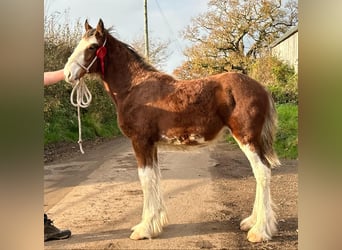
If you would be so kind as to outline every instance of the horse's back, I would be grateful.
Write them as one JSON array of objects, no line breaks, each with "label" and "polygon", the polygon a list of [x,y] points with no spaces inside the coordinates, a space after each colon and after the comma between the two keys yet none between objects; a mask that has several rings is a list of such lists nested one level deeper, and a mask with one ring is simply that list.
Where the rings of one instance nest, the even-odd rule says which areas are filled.
[{"label": "horse's back", "polygon": [[228,90],[232,92],[236,97],[234,98],[239,98],[238,96],[240,95],[244,97],[253,97],[258,96],[258,98],[263,97],[261,98],[267,97],[267,92],[262,84],[247,75],[235,72],[227,72],[211,76],[206,79],[220,84],[224,90]]}]

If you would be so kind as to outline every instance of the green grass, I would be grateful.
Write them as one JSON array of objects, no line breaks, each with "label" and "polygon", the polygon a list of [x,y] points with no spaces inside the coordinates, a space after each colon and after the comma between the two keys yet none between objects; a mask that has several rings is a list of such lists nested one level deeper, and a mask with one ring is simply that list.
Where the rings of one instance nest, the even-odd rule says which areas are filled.
[{"label": "green grass", "polygon": [[62,113],[60,113],[56,112],[48,122],[45,122],[44,127],[44,144],[48,144],[58,142],[63,142],[61,141],[68,142],[78,140],[78,129],[76,117],[69,117]]},{"label": "green grass", "polygon": [[274,147],[277,153],[280,158],[293,159],[297,159],[298,155],[298,106],[294,104],[281,104],[277,106],[278,118],[278,131],[276,135],[276,139]]},{"label": "green grass", "polygon": [[[59,142],[69,142],[78,141],[78,123],[76,113],[72,116],[57,112],[49,122],[45,122],[44,133],[44,145]],[[117,123],[115,115],[104,122],[97,114],[89,112],[81,115],[81,119],[82,139],[87,140],[94,139],[98,137],[102,137],[103,138],[115,136],[120,134]]]},{"label": "green grass", "polygon": [[[278,128],[274,145],[274,147],[279,157],[285,159],[297,159],[298,155],[298,106],[295,104],[288,103],[286,104],[278,104],[276,107],[278,115]],[[226,139],[228,143],[237,145],[234,139],[229,135]]]}]

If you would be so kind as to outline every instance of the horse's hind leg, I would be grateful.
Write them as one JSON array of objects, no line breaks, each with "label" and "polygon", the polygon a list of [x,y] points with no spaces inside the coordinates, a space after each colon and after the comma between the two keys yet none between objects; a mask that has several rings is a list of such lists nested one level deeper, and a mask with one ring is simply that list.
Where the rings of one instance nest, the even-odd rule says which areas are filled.
[{"label": "horse's hind leg", "polygon": [[160,188],[160,171],[157,158],[157,150],[156,146],[134,141],[132,143],[135,151],[138,164],[138,172],[143,192],[144,200],[142,216],[142,221],[131,229],[133,231],[130,238],[135,240],[156,237],[162,232],[163,228],[168,222],[166,210]]},{"label": "horse's hind leg", "polygon": [[261,158],[252,145],[244,144],[246,145],[239,145],[247,157],[252,167],[253,172],[256,180],[256,194],[252,214],[248,217],[243,220],[240,225],[241,230],[249,231],[247,235],[247,239],[252,242],[259,242],[271,239],[273,234],[277,231],[276,228],[276,218],[272,208],[273,204],[272,203],[270,191],[270,184],[271,172],[270,168],[265,165]]},{"label": "horse's hind leg", "polygon": [[259,242],[271,239],[273,234],[277,231],[276,226],[276,219],[275,214],[272,208],[273,206],[271,198],[270,189],[270,185],[271,171],[269,167],[265,164],[265,160],[261,154],[262,150],[260,150],[259,145],[252,142],[248,143],[243,143],[235,137],[240,147],[245,154],[249,161],[251,165],[256,182],[256,193],[252,213],[251,215],[243,220],[240,225],[241,230],[248,231],[247,239],[252,242]]}]

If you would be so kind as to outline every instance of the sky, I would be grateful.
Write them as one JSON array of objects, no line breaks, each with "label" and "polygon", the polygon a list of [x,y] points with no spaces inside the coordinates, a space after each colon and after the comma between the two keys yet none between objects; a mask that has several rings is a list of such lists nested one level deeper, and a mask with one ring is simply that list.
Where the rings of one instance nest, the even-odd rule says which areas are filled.
[{"label": "sky", "polygon": [[[72,23],[80,20],[82,24],[87,18],[90,24],[95,27],[100,17],[102,19],[106,28],[113,26],[115,31],[115,36],[124,42],[129,43],[135,39],[143,37],[144,29],[144,0],[44,0],[44,6],[45,16],[58,12],[63,13],[67,10]],[[182,38],[180,33],[191,23],[191,19],[202,13],[206,12],[208,0],[147,0],[148,12],[149,37],[158,39],[162,41],[169,41],[169,57],[162,70],[168,73],[172,73],[174,69],[180,66],[185,59],[182,51],[191,44]]]}]

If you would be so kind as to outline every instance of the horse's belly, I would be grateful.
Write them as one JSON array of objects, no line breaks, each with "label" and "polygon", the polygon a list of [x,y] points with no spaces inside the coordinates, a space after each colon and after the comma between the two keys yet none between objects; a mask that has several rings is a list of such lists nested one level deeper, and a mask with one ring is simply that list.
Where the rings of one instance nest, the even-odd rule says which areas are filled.
[{"label": "horse's belly", "polygon": [[203,135],[199,134],[186,134],[174,136],[161,135],[161,137],[159,141],[158,142],[158,146],[165,146],[170,147],[170,146],[176,149],[178,148],[182,150],[184,150],[198,147],[207,146],[215,143],[219,140],[223,138],[227,131],[226,129],[221,129],[221,130],[214,138],[210,140],[206,140],[206,139]]},{"label": "horse's belly", "polygon": [[177,145],[180,146],[180,145],[187,146],[206,144],[206,142],[203,136],[202,135],[194,134],[185,134],[185,135],[169,137],[165,135],[162,135],[160,140],[159,143],[162,144],[172,145],[177,146]]}]

